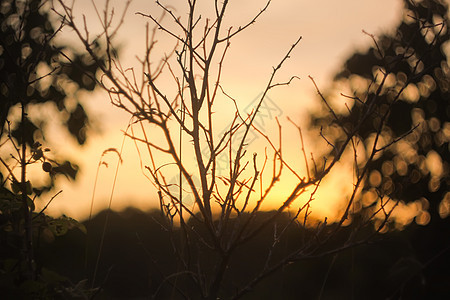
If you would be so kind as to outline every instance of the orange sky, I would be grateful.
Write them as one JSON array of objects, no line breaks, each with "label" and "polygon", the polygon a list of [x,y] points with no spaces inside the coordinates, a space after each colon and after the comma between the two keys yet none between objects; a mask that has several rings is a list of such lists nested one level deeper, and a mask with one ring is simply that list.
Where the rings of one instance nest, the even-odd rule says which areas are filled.
[{"label": "orange sky", "polygon": [[[314,105],[315,98],[312,84],[306,77],[313,76],[322,89],[326,88],[333,73],[337,71],[343,60],[355,50],[367,47],[371,41],[361,30],[376,34],[394,28],[400,19],[402,0],[380,0],[374,1],[346,0],[336,1],[332,0],[312,1],[285,0],[273,2],[264,16],[253,26],[234,40],[227,60],[222,83],[235,97],[239,97],[245,106],[259,95],[272,70],[299,35],[304,37],[280,74],[280,82],[295,74],[302,79],[289,86],[271,93],[270,97],[279,107],[286,141],[292,141],[284,149],[293,156],[299,147],[296,130],[285,121],[288,116],[297,123],[301,124],[306,111]],[[103,151],[108,148],[121,148],[122,132],[130,119],[128,115],[112,107],[106,94],[100,90],[86,96],[83,100],[92,116],[98,117],[103,133],[91,135],[87,145],[81,148],[59,136],[52,141],[53,152],[69,154],[82,168],[78,182],[68,184],[63,180],[59,180],[59,188],[63,189],[63,194],[53,201],[48,212],[57,215],[63,213],[77,219],[84,219],[88,213],[95,180],[96,169]],[[151,183],[142,175],[136,150],[131,140],[126,140],[123,152],[123,163],[120,167],[112,205],[113,210],[131,205],[147,208],[157,205]],[[149,13],[145,6],[149,1],[137,0],[132,3],[117,41],[123,46],[121,62],[125,66],[134,66],[136,62],[135,55],[141,53],[144,48],[143,28],[146,20],[133,14],[138,11]],[[351,190],[351,170],[336,169],[337,176],[325,184],[317,196],[315,212],[324,215],[336,213],[338,205],[336,199]],[[94,206],[95,211],[105,208],[109,200],[118,157],[111,152],[104,157],[110,168],[101,167]],[[229,14],[229,24],[242,25],[263,6],[264,1],[232,1]],[[80,7],[90,21],[95,17],[89,7]],[[279,189],[280,196],[289,186],[289,180],[284,180]],[[65,30],[60,40],[71,41],[70,30]],[[161,34],[159,46],[164,47],[167,41]],[[258,148],[261,141],[256,141],[253,147]],[[347,186],[342,184],[343,178],[347,178]],[[306,149],[309,153],[315,149]]]}]

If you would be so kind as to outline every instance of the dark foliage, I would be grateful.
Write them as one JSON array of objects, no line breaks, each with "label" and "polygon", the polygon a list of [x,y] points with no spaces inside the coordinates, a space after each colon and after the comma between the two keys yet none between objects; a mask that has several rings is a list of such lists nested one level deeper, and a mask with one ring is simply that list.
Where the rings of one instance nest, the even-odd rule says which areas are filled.
[{"label": "dark foliage", "polygon": [[[81,91],[91,91],[96,87],[95,76],[98,66],[91,61],[86,54],[78,54],[72,47],[56,45],[53,40],[55,36],[61,28],[57,28],[50,20],[48,1],[42,0],[22,1],[2,0],[0,12],[0,104],[0,127],[3,133],[12,106],[19,105],[41,105],[49,102],[54,103],[61,115],[68,115],[64,125],[72,136],[77,140],[79,144],[84,144],[86,140],[86,130],[89,120],[81,102],[77,98],[77,93]],[[40,128],[44,128],[47,120],[39,116],[33,116],[34,123],[27,117],[27,135],[25,140],[30,146],[34,144],[35,132]],[[17,124],[12,130],[15,137],[22,124]],[[75,105],[66,105],[68,97],[75,101]],[[71,84],[76,86],[76,93],[68,88]]]},{"label": "dark foliage", "polygon": [[[382,134],[387,142],[394,140],[406,134],[406,138],[398,145],[386,148],[370,166],[363,193],[370,192],[408,203],[416,202],[422,211],[416,218],[416,223],[427,226],[412,224],[403,232],[398,234],[407,242],[409,254],[399,256],[397,262],[391,266],[391,275],[397,282],[392,295],[394,299],[445,299],[440,295],[446,290],[445,283],[449,281],[450,221],[449,213],[450,201],[449,185],[450,155],[450,70],[445,46],[450,42],[449,21],[447,17],[448,9],[446,2],[438,0],[413,1],[405,0],[405,11],[403,20],[398,27],[395,35],[384,35],[376,39],[378,43],[363,53],[355,53],[345,62],[343,70],[335,76],[335,81],[346,84],[353,92],[350,96],[355,102],[347,112],[340,115],[349,128],[365,111],[373,100],[379,108],[379,114],[370,116],[372,126],[366,126],[359,131],[362,143],[367,148],[371,147],[369,141],[379,129],[383,114],[390,108]],[[316,115],[312,117],[312,122],[316,127],[329,128],[334,122],[331,116]],[[379,70],[389,75],[390,81],[380,97],[374,97],[380,84],[377,75],[381,77]],[[403,93],[403,97],[397,99],[392,96],[405,84],[409,85]],[[336,135],[327,137],[331,143],[338,144],[343,137]],[[359,86],[365,81],[369,87],[369,92],[360,92],[366,88]],[[370,180],[370,174],[377,175],[380,180]],[[431,164],[431,157],[435,158]]]},{"label": "dark foliage", "polygon": [[[36,113],[31,115],[27,112],[31,106],[49,110],[49,104],[53,104],[55,109],[54,116],[62,120],[61,129],[66,129],[81,146],[86,142],[89,117],[83,105],[78,98],[79,93],[83,91],[92,91],[96,85],[95,77],[99,64],[94,64],[87,54],[78,54],[73,47],[55,44],[54,38],[62,29],[51,22],[49,1],[43,0],[19,1],[1,0],[0,21],[0,137],[4,137],[5,132],[17,141],[18,146],[25,142],[28,146],[33,146],[38,142],[45,143],[49,119],[43,114]],[[66,161],[62,156],[58,161],[51,161],[55,167],[52,171],[52,175],[62,175],[75,180],[78,172],[78,167],[75,162]],[[26,113],[22,119],[15,121],[18,117],[10,115],[13,106],[24,106]],[[50,176],[51,182],[49,186],[35,187],[35,191],[39,194],[52,189],[55,176]],[[99,49],[100,45],[96,44],[94,49]]]},{"label": "dark foliage", "polygon": [[[379,114],[370,115],[372,126],[367,126],[359,131],[361,140],[370,148],[369,140],[379,129],[382,113],[391,108],[386,122],[387,128],[383,129],[387,141],[399,138],[417,126],[405,139],[408,149],[396,146],[387,148],[370,166],[370,172],[377,171],[382,176],[381,183],[366,181],[365,190],[378,189],[378,193],[407,202],[413,202],[423,197],[430,204],[429,211],[432,222],[439,218],[439,206],[449,190],[450,179],[449,174],[450,149],[449,145],[450,97],[450,71],[443,45],[448,43],[450,38],[449,23],[447,16],[448,7],[443,1],[433,0],[420,1],[418,4],[405,0],[405,17],[397,29],[396,35],[384,35],[377,39],[378,43],[364,53],[356,53],[345,62],[343,71],[336,75],[335,80],[347,83],[353,90],[354,104],[348,113],[342,115],[344,124],[354,124],[363,113],[374,97],[377,87],[376,71],[381,70],[387,73],[393,81],[378,100]],[[367,95],[361,93],[352,81],[357,77],[375,82]],[[313,125],[326,127],[333,122],[331,116],[317,116],[313,118]],[[408,84],[401,99],[393,99],[390,90],[398,90],[404,83]],[[432,172],[426,162],[431,154],[437,159],[434,165],[443,172]],[[337,145],[342,136],[331,136],[330,140]]]},{"label": "dark foliage", "polygon": [[[54,218],[46,215],[44,211],[35,212],[35,201],[43,192],[51,190],[58,175],[63,175],[70,179],[76,179],[78,166],[62,157],[54,158],[46,153],[51,150],[41,144],[46,144],[47,129],[50,122],[40,109],[56,108],[53,116],[62,120],[62,125],[81,145],[85,143],[89,118],[77,96],[80,91],[91,91],[96,87],[95,76],[98,66],[91,63],[86,55],[77,54],[74,48],[55,44],[54,39],[61,29],[56,27],[51,21],[49,1],[41,0],[16,1],[12,0],[0,0],[0,128],[2,173],[0,176],[0,297],[7,299],[49,299],[64,298],[83,295],[88,289],[67,284],[68,280],[41,265],[37,269],[34,255],[35,247],[42,239],[51,240],[66,233],[70,229],[77,228],[84,229],[76,221],[65,216]],[[34,186],[27,178],[27,166],[33,164],[42,164],[42,175],[50,177],[50,183],[45,186]],[[13,108],[20,109],[20,115],[14,115]]]}]

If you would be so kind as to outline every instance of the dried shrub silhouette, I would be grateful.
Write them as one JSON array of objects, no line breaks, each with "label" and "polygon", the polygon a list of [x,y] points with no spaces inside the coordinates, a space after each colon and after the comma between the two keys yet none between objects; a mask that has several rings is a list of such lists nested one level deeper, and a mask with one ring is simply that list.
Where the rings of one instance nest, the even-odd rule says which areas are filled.
[{"label": "dried shrub silhouette", "polygon": [[[364,97],[350,97],[362,106],[354,122],[348,123],[338,114],[316,85],[317,92],[329,112],[331,123],[341,135],[337,143],[323,131],[321,135],[334,154],[325,159],[315,157],[307,158],[300,127],[293,124],[298,130],[301,145],[299,152],[305,167],[298,171],[284,158],[281,137],[282,128],[278,123],[280,140],[273,141],[254,123],[269,91],[290,84],[295,76],[285,81],[277,81],[277,74],[302,39],[298,37],[273,69],[252,112],[247,114],[239,110],[238,99],[234,99],[229,92],[230,87],[221,86],[221,74],[227,52],[234,37],[242,34],[267,11],[270,1],[246,23],[233,27],[224,27],[229,1],[214,1],[207,19],[198,12],[199,4],[195,1],[185,1],[187,11],[179,12],[159,1],[155,2],[163,17],[139,11],[136,15],[149,21],[144,39],[146,48],[139,60],[140,68],[128,68],[122,65],[114,47],[114,39],[123,24],[128,2],[120,18],[115,20],[116,13],[108,0],[102,14],[91,1],[102,26],[101,32],[92,32],[84,18],[76,18],[74,8],[77,3],[60,0],[55,8],[65,25],[71,28],[101,70],[98,82],[108,94],[113,105],[129,113],[131,118],[130,128],[125,134],[136,143],[138,149],[146,148],[149,159],[141,162],[144,170],[157,189],[160,209],[164,219],[160,222],[170,236],[177,270],[172,273],[161,270],[164,279],[156,290],[154,297],[164,288],[172,288],[172,298],[236,299],[243,296],[266,277],[292,262],[329,255],[369,241],[385,228],[395,206],[382,194],[376,195],[380,204],[353,222],[342,240],[343,225],[349,218],[375,157],[412,132],[412,130],[397,138],[381,143],[391,106],[383,106],[382,101],[387,89],[394,99],[398,99],[409,82],[397,89],[389,89],[386,85],[387,73],[382,70],[368,87]],[[354,154],[354,187],[337,222],[328,225],[326,219],[320,222],[310,221],[310,204],[322,181],[343,157],[344,153]],[[230,276],[236,253],[250,242],[269,232],[273,237],[272,243],[247,256],[262,258],[258,268],[235,282]],[[289,194],[275,210],[262,214],[261,206],[269,198],[284,173],[293,175],[298,181],[292,184]],[[215,123],[217,104],[225,98],[234,113],[230,127],[218,137]],[[373,141],[366,151],[366,159],[362,162],[357,158],[360,153],[361,131],[372,122],[374,116],[379,116]],[[294,249],[280,255],[280,242],[290,230],[301,230],[313,225]],[[247,154],[249,134],[257,134],[264,138],[271,153],[260,159],[261,154]],[[157,48],[156,36],[159,32],[174,41],[174,46],[154,62]],[[107,58],[104,64],[93,47],[100,39],[105,46],[101,55]],[[224,152],[227,156],[227,166],[225,175],[219,172],[219,159]],[[278,222],[279,218],[291,207],[298,208],[287,222]],[[175,167],[179,177],[179,181],[173,181],[170,167]],[[375,229],[367,234],[366,227],[373,227],[373,220],[377,220]],[[171,78],[175,90],[167,87],[167,77]],[[186,194],[193,198],[193,203],[186,201]],[[407,57],[400,57],[399,62],[406,61]],[[379,48],[379,55],[385,55]]]}]

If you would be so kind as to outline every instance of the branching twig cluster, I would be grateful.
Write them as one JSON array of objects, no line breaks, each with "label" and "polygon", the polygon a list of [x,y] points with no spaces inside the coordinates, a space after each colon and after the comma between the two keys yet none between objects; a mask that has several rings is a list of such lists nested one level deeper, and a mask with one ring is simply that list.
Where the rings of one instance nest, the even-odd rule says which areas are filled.
[{"label": "branching twig cluster", "polygon": [[[255,126],[255,119],[268,92],[274,88],[290,84],[295,76],[284,82],[277,82],[275,77],[301,40],[300,36],[274,68],[253,111],[245,116],[238,108],[237,100],[230,96],[220,84],[224,61],[232,39],[257,21],[268,8],[271,0],[248,22],[236,29],[223,27],[229,1],[214,1],[215,9],[212,19],[203,20],[197,12],[198,4],[196,0],[186,0],[188,9],[186,21],[172,8],[156,0],[163,17],[137,12],[138,16],[148,19],[155,27],[146,26],[146,51],[140,61],[140,71],[122,66],[114,48],[113,39],[124,19],[115,20],[108,0],[103,15],[98,14],[103,30],[94,36],[84,21],[80,24],[76,22],[72,7],[63,0],[58,0],[61,7],[58,13],[67,26],[71,27],[95,62],[101,63],[100,55],[94,51],[93,44],[101,40],[107,59],[106,64],[99,65],[102,71],[99,83],[108,92],[112,104],[126,111],[133,117],[134,127],[128,136],[138,144],[144,145],[151,160],[144,167],[158,190],[159,204],[166,221],[163,225],[171,235],[178,271],[166,275],[156,293],[166,284],[173,287],[174,292],[189,298],[181,280],[196,287],[196,295],[209,299],[226,296],[238,298],[246,293],[260,281],[290,262],[327,255],[367,242],[372,236],[360,236],[361,230],[382,213],[381,222],[374,232],[379,232],[388,221],[393,209],[381,194],[379,209],[355,226],[345,240],[335,247],[329,247],[350,216],[362,184],[367,176],[368,166],[377,154],[398,141],[397,139],[381,146],[379,140],[390,109],[380,110],[380,98],[386,93],[395,93],[394,100],[398,99],[408,84],[394,91],[388,91],[385,84],[388,72],[381,72],[383,78],[375,80],[369,88],[377,90],[371,98],[347,97],[365,105],[356,124],[344,124],[311,77],[318,94],[345,136],[338,144],[331,144],[323,133],[320,134],[335,151],[333,158],[318,165],[313,155],[308,161],[300,127],[292,122],[298,130],[301,143],[300,156],[305,166],[304,170],[297,170],[284,158],[281,140],[281,126],[278,122],[280,140],[276,143]],[[332,226],[325,220],[317,224],[298,247],[280,258],[274,254],[289,228],[297,226],[307,227],[314,196],[321,183],[349,149],[354,155],[355,178],[353,191],[347,201],[340,219]],[[232,294],[222,290],[234,253],[242,247],[273,226],[273,241],[267,249],[261,249],[267,257],[257,273],[245,283],[240,283]],[[276,210],[259,220],[262,205],[270,196],[284,172],[292,173],[297,181]],[[370,152],[362,167],[357,159],[358,133],[375,113],[380,117],[379,127]],[[232,102],[235,113],[230,126],[220,137],[216,138],[214,107],[221,93]],[[250,132],[256,132],[265,139],[272,154],[271,160],[267,148],[263,162],[256,153],[249,159],[247,153],[247,138]],[[155,66],[152,62],[158,30],[174,40],[175,45]],[[278,227],[276,220],[295,204],[299,207],[288,223]],[[218,157],[228,152],[228,171],[226,177],[218,174]],[[216,261],[214,270],[207,269],[200,255],[205,252],[212,253]],[[161,81],[168,73],[177,89],[171,98]],[[175,165],[180,177],[178,183],[172,181],[166,170]],[[158,154],[164,154],[168,161],[160,162],[156,159]],[[194,204],[184,201],[186,194],[192,195]],[[190,146],[189,155],[184,152],[183,140]],[[176,30],[167,25],[167,18],[174,23]],[[270,180],[264,186],[262,176],[269,176]],[[152,138],[156,131],[162,139]],[[417,69],[421,58],[417,58]]]}]

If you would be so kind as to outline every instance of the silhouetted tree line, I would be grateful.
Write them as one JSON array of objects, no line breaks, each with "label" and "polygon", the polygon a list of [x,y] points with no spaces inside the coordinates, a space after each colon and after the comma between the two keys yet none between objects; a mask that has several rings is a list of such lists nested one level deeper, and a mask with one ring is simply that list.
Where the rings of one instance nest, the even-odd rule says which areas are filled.
[{"label": "silhouetted tree line", "polygon": [[[242,299],[319,299],[380,299],[446,299],[450,294],[448,287],[448,260],[446,254],[428,262],[422,262],[420,258],[433,256],[435,251],[432,245],[442,235],[425,227],[417,228],[409,227],[403,231],[393,231],[377,237],[372,244],[364,245],[329,256],[321,256],[287,265],[264,280]],[[144,212],[131,207],[121,212],[103,211],[90,221],[84,223],[88,230],[87,241],[89,251],[86,262],[84,254],[87,236],[78,231],[72,231],[56,240],[53,244],[43,245],[39,252],[39,257],[42,264],[62,275],[66,276],[75,282],[92,276],[99,249],[99,241],[103,231],[106,215],[110,213],[98,275],[99,299],[111,299],[150,298],[153,294],[158,299],[181,299],[168,282],[164,284],[165,276],[177,272],[176,254],[166,230],[162,225],[163,220],[159,211]],[[231,295],[233,291],[234,283],[258,273],[266,258],[257,256],[261,247],[268,247],[272,240],[270,227],[256,239],[239,249],[231,264],[224,284]],[[302,239],[309,238],[315,231],[298,225],[292,228],[276,248],[276,255],[281,257],[294,250]],[[189,292],[190,296],[197,294],[188,280],[181,275],[177,287]],[[202,263],[213,269],[214,252],[195,253],[202,257]],[[330,247],[340,245],[352,228],[346,228]],[[281,227],[292,220],[286,214],[279,217],[275,224]],[[262,223],[271,212],[263,212],[257,217]],[[375,231],[369,229],[363,234],[370,234]],[[188,225],[195,227],[195,221]],[[183,234],[180,230],[174,234]],[[225,293],[222,298],[228,298]]]}]

